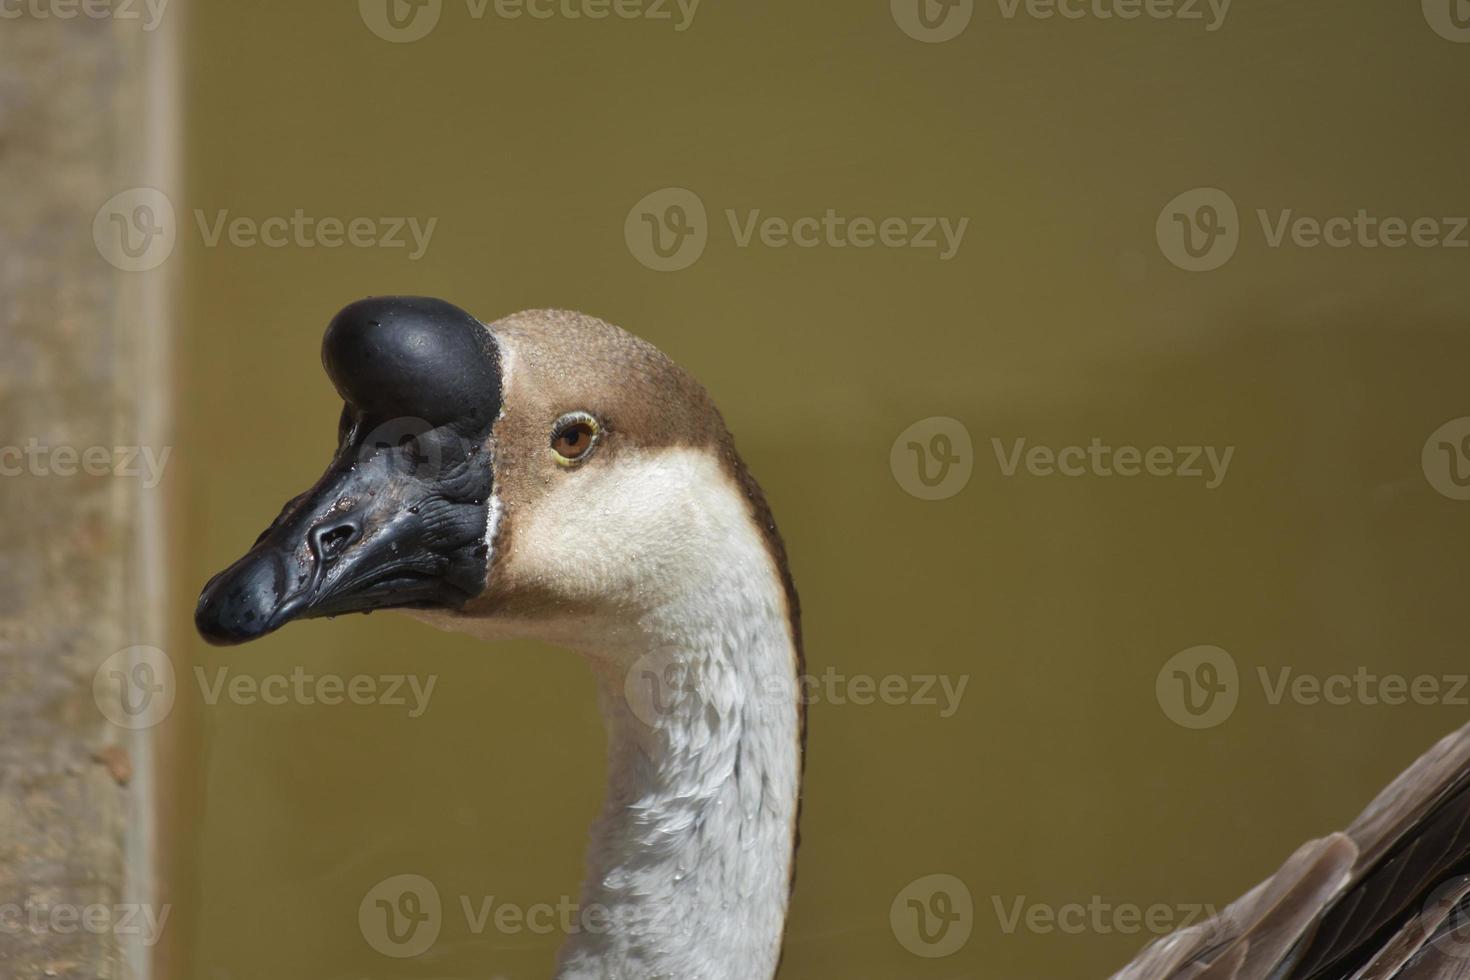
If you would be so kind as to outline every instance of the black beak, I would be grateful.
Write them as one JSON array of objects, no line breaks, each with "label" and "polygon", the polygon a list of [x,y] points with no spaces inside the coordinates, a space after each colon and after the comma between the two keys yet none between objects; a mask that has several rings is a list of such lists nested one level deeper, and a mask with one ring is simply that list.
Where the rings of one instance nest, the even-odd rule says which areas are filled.
[{"label": "black beak", "polygon": [[295,619],[399,607],[455,609],[484,590],[490,549],[485,539],[493,477],[487,441],[500,407],[499,358],[486,328],[467,313],[437,299],[384,298],[361,301],[342,310],[328,328],[323,349],[324,364],[345,401],[336,455],[316,485],[290,502],[244,556],[212,579],[203,589],[195,614],[196,628],[212,644],[235,644],[258,638]]}]

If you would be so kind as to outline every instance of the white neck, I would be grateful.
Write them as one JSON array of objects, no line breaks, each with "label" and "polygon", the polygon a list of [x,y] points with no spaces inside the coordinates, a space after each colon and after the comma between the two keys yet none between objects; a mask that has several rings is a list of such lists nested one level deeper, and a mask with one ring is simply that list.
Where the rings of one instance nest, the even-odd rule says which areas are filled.
[{"label": "white neck", "polygon": [[727,543],[727,553],[711,557],[719,576],[685,592],[642,618],[641,647],[630,663],[627,649],[590,656],[599,679],[600,701],[608,732],[609,786],[603,811],[593,828],[581,905],[604,927],[575,935],[562,950],[557,976],[563,980],[674,980],[766,980],[774,975],[779,957],[793,865],[800,771],[799,714],[793,643],[780,581],[754,528]]},{"label": "white neck", "polygon": [[[782,577],[741,491],[712,453],[676,449],[642,457],[629,453],[616,464],[561,483],[536,512],[521,512],[503,574],[510,580],[555,581],[573,609],[584,599],[601,610],[584,616],[565,611],[521,619],[505,608],[483,618],[417,614],[437,625],[494,639],[525,634],[575,649],[588,659],[599,681],[600,702],[608,733],[609,785],[603,812],[592,829],[582,901],[584,929],[568,939],[558,959],[558,980],[771,980],[778,962],[792,875],[801,766],[801,723],[795,643]],[[597,502],[595,515],[584,516],[587,500]]]}]

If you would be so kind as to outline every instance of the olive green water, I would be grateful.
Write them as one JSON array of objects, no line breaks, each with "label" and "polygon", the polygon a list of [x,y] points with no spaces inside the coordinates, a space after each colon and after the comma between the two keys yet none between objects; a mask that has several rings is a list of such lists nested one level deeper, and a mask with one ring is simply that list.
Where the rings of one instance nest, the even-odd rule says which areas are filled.
[{"label": "olive green water", "polygon": [[[803,599],[810,669],[909,691],[908,703],[865,703],[863,683],[820,687],[812,709],[803,841],[783,974],[789,980],[1104,977],[1148,940],[1129,907],[1178,925],[1197,904],[1224,904],[1268,873],[1301,841],[1345,825],[1391,775],[1470,714],[1463,703],[1323,703],[1270,693],[1282,675],[1463,673],[1470,505],[1436,491],[1420,452],[1441,423],[1470,414],[1470,249],[1271,244],[1258,216],[1443,217],[1470,214],[1469,46],[1438,37],[1416,4],[1237,1],[1216,31],[1200,20],[1034,17],[982,2],[958,38],[922,44],[900,30],[887,5],[704,0],[686,31],[670,20],[472,17],[462,0],[444,0],[438,26],[420,41],[393,44],[370,32],[354,3],[193,2],[187,6],[187,201],[177,202],[188,291],[183,304],[180,621],[206,576],[231,561],[328,460],[339,406],[317,360],[322,326],[341,304],[369,293],[439,294],[488,319],[529,306],[573,307],[619,323],[662,347],[709,386],[773,503]],[[174,947],[183,976],[205,980],[546,977],[563,935],[468,921],[460,904],[554,905],[577,892],[586,828],[602,795],[603,745],[591,678],[572,654],[531,645],[492,647],[382,614],[293,625],[253,646],[219,651],[190,638],[179,657],[217,676],[404,674],[438,681],[424,713],[389,705],[207,703],[191,677],[184,711],[195,721],[177,817]],[[958,252],[910,247],[783,247],[737,238],[754,209],[763,217],[969,218]],[[1202,477],[1004,474],[1020,438],[1029,446],[1235,447],[1218,487]],[[209,243],[198,221],[295,215],[438,220],[424,255],[403,248]],[[433,881],[445,905],[439,940],[416,959],[383,956],[359,929],[358,905],[378,881],[409,872]],[[630,253],[623,226],[636,201],[666,186],[691,189],[707,208],[708,247],[688,269],[656,273]],[[1222,188],[1238,208],[1238,249],[1214,271],[1184,272],[1163,253],[1154,224],[1170,198],[1197,186]],[[1162,709],[1155,680],[1171,655],[1207,643],[1228,650],[1239,672],[1234,713],[1211,728],[1182,728]],[[969,484],[940,500],[919,499],[912,450],[889,451],[907,427],[935,415],[961,421],[973,443]],[[889,909],[909,883],[938,873],[964,882],[974,910],[927,947]],[[950,712],[936,677],[967,685]]]}]

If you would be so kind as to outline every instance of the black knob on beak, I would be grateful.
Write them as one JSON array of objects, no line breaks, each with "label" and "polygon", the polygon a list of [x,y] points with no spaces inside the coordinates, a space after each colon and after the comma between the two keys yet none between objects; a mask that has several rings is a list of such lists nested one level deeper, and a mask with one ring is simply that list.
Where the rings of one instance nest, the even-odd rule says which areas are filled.
[{"label": "black knob on beak", "polygon": [[376,419],[417,418],[436,426],[453,423],[467,430],[480,431],[499,415],[501,398],[498,353],[487,329],[474,317],[449,302],[429,297],[374,297],[352,303],[339,312],[329,324],[323,342],[322,363],[346,403]]}]

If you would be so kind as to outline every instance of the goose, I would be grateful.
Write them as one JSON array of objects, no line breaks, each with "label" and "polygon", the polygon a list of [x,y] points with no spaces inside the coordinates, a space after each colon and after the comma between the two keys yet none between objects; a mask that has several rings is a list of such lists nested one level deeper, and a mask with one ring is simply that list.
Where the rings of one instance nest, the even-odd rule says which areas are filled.
[{"label": "goose", "polygon": [[[561,948],[554,971],[558,980],[771,980],[779,966],[797,850],[806,719],[798,684],[804,669],[798,599],[772,513],[706,390],[655,347],[594,317],[563,311],[526,311],[487,324],[442,299],[376,296],[350,304],[331,319],[323,339],[322,364],[343,401],[336,452],[319,481],[287,504],[246,553],[204,585],[194,619],[202,638],[220,646],[256,640],[293,620],[395,608],[437,627],[489,640],[533,638],[582,654],[595,676],[609,743],[605,805],[591,832],[581,907],[604,909],[606,928],[577,930]],[[1385,789],[1349,829],[1303,845],[1271,876],[1215,917],[1152,943],[1112,980],[1362,980],[1470,977],[1470,945],[1456,941],[1470,884],[1470,735],[1470,726],[1443,739]]]}]

